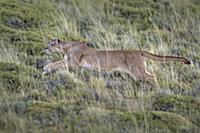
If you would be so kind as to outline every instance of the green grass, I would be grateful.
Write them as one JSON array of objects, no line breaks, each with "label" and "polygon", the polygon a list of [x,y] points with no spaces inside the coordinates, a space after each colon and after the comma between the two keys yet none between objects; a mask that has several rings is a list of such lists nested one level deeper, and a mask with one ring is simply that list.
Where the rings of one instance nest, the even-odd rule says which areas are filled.
[{"label": "green grass", "polygon": [[[33,132],[118,132],[159,133],[165,132],[170,133],[176,132],[185,133],[197,133],[199,130],[200,116],[199,109],[200,101],[199,97],[200,61],[199,48],[200,40],[200,4],[198,0],[115,0],[103,0],[99,1],[95,0],[7,0],[1,0],[0,3],[0,113],[0,132],[18,132],[22,133]],[[147,69],[155,74],[155,80],[151,81],[134,81],[128,74],[121,72],[116,72],[110,73],[102,72],[100,73],[81,68],[71,71],[60,71],[47,76],[42,75],[42,67],[50,61],[59,60],[63,58],[62,54],[56,53],[50,56],[45,54],[43,51],[49,41],[54,38],[58,38],[67,41],[87,42],[87,41],[95,43],[98,49],[105,50],[109,49],[140,50],[147,50],[153,53],[167,55],[185,56],[193,63],[189,66],[174,62],[156,62],[147,60]]]}]

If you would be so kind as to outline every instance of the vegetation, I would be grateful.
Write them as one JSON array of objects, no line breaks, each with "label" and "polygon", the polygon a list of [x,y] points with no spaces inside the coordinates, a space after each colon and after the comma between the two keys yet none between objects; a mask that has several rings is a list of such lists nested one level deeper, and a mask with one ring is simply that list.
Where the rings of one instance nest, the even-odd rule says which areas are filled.
[{"label": "vegetation", "polygon": [[[163,132],[170,133],[174,132],[187,133],[198,133],[200,129],[200,86],[199,82],[200,76],[200,57],[199,53],[200,49],[200,2],[197,0],[92,0],[1,0],[0,3],[0,113],[0,132],[21,132],[19,133],[36,132],[112,132],[161,133]],[[154,62],[147,59],[147,69],[155,74],[155,80],[151,81],[136,81],[132,79],[126,73],[118,72],[103,72],[92,71],[82,68],[75,70],[67,70],[61,71],[47,75],[42,75],[42,67],[51,61],[59,60],[63,58],[63,54],[57,53],[50,55],[46,55],[43,51],[49,41],[55,38],[59,38],[66,41],[89,42],[95,43],[98,49],[128,49],[147,50],[153,53],[167,55],[185,56],[193,63],[189,66],[174,62]]]}]

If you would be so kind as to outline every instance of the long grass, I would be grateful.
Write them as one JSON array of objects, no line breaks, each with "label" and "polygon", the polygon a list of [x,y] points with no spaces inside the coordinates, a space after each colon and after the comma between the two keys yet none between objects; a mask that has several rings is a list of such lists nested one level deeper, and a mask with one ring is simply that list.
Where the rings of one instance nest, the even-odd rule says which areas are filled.
[{"label": "long grass", "polygon": [[[200,75],[199,62],[199,52],[200,24],[198,20],[199,16],[194,16],[190,13],[190,9],[183,10],[183,15],[180,13],[187,0],[177,0],[170,3],[170,10],[168,15],[156,14],[152,19],[152,27],[146,30],[140,30],[128,19],[117,21],[116,11],[115,11],[118,1],[114,1],[104,0],[100,1],[92,0],[68,0],[52,1],[53,11],[49,13],[51,19],[48,25],[54,25],[48,29],[43,29],[43,24],[38,30],[39,35],[42,35],[42,39],[46,44],[50,39],[59,38],[68,41],[86,41],[95,43],[97,46],[97,50],[133,50],[145,50],[156,54],[167,55],[185,56],[192,62],[191,66],[173,62],[156,62],[149,60],[145,61],[148,70],[156,76],[155,80],[151,81],[134,81],[128,74],[121,72],[110,72],[104,71],[100,72],[96,71],[92,72],[89,70],[82,68],[73,71],[63,70],[53,74],[46,76],[39,74],[39,78],[33,78],[35,70],[27,72],[23,72],[23,68],[18,74],[20,84],[19,91],[12,93],[9,88],[5,88],[4,82],[0,82],[0,95],[1,107],[6,109],[1,109],[0,128],[2,123],[2,131],[5,132],[136,132],[140,133],[145,132],[163,131],[174,132],[180,132],[183,127],[190,129],[192,127],[191,132],[198,132],[198,128],[192,115],[188,115],[187,111],[191,112],[194,110],[185,108],[184,113],[176,111],[161,110],[155,111],[154,104],[158,98],[164,96],[175,96],[190,95],[191,91],[195,90],[198,85]],[[25,60],[20,59],[18,55],[23,55],[24,59],[30,57],[24,53],[19,52],[13,47],[6,45],[1,40],[0,45],[0,62],[12,63],[27,66]],[[158,27],[160,20],[163,25],[167,25],[170,29]],[[63,59],[62,54],[55,55],[57,59]],[[46,59],[53,59],[47,55],[41,54]],[[194,98],[199,104],[200,102],[198,98]],[[161,121],[153,121],[154,117]],[[28,40],[24,34],[23,40]],[[197,116],[200,109],[196,107],[197,112]],[[41,68],[36,72],[42,73]],[[19,105],[13,100],[21,102]],[[181,127],[176,127],[179,123]],[[173,122],[177,120],[180,123]],[[161,18],[157,21],[156,18]],[[35,66],[28,66],[32,68]],[[39,56],[33,58],[38,58]]]}]

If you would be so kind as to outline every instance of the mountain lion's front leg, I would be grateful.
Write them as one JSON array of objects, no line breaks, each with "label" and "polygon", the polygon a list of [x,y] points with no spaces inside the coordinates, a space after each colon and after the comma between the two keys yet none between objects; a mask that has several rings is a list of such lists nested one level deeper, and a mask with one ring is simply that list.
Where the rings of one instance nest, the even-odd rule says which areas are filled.
[{"label": "mountain lion's front leg", "polygon": [[70,50],[67,55],[65,55],[64,59],[65,57],[65,61],[69,62],[68,63],[69,68],[73,69],[77,69],[78,68],[80,64],[81,58],[82,53],[81,53],[80,49],[74,48]]},{"label": "mountain lion's front leg", "polygon": [[57,70],[68,69],[68,62],[64,60],[60,60],[62,61],[58,61],[50,63],[43,67],[43,74],[48,74],[56,71]]}]

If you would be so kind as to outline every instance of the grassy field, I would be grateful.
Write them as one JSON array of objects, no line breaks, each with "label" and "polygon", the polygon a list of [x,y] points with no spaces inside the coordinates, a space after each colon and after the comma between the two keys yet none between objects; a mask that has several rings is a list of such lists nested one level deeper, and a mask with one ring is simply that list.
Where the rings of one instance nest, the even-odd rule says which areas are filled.
[{"label": "grassy field", "polygon": [[[200,0],[0,0],[0,133],[58,133],[64,133],[69,132],[80,133],[108,133],[112,132],[117,133],[198,133],[200,129],[200,17]],[[117,72],[109,73],[104,71],[100,73],[81,68],[77,70],[68,71],[68,70],[59,71],[50,75],[42,75],[42,70],[43,66],[50,62],[62,59],[63,55],[59,53],[48,55],[43,52],[49,41],[54,38],[58,38],[65,41],[92,42],[101,50],[115,49],[126,50],[146,50],[156,54],[166,55],[185,56],[193,63],[190,66],[175,62],[159,62],[148,60],[146,61],[147,69],[155,74],[155,80],[151,81],[135,81],[128,74],[121,72]]]}]

